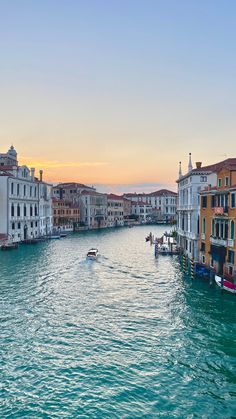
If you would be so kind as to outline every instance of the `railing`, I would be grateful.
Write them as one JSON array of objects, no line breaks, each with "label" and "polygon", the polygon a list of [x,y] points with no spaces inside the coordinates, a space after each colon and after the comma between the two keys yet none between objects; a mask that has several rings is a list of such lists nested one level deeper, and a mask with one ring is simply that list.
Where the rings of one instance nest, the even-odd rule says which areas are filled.
[{"label": "railing", "polygon": [[230,247],[234,247],[234,240],[232,239],[228,239],[228,246]]},{"label": "railing", "polygon": [[217,216],[225,216],[223,215],[228,214],[228,206],[224,206],[226,207],[216,207],[212,208],[213,210],[213,214]]},{"label": "railing", "polygon": [[228,240],[219,238],[211,237],[210,238],[210,243],[214,245],[222,246],[227,247],[227,241]]}]

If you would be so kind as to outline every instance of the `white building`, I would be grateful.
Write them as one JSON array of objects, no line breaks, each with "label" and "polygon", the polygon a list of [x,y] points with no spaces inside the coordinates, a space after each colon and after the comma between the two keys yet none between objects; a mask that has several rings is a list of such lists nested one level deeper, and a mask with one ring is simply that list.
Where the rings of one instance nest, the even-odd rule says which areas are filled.
[{"label": "white building", "polygon": [[[17,159],[17,154],[12,146],[8,153],[0,155],[1,162],[0,171],[0,234],[3,234],[13,241],[17,242],[38,237],[45,234],[46,230],[50,231],[52,227],[51,223],[53,219],[50,217],[51,209],[50,186],[35,178],[35,168],[30,169],[26,166],[18,166]],[[15,155],[15,164],[11,165],[7,164]],[[42,225],[45,225],[45,228],[40,229],[41,223],[41,216],[43,220]],[[47,198],[44,193],[46,187],[48,192]]]},{"label": "white building", "polygon": [[201,162],[196,162],[196,168],[193,169],[191,158],[191,152],[189,156],[188,172],[183,176],[180,161],[179,168],[179,177],[177,181],[178,187],[177,221],[177,228],[179,244],[182,250],[189,258],[194,258],[197,262],[198,258],[199,246],[198,247],[199,233],[200,202],[199,192],[208,186],[208,185],[215,186],[217,181],[217,176],[215,172],[217,168],[218,164],[203,167]]},{"label": "white building", "polygon": [[39,235],[41,236],[45,236],[51,233],[53,228],[53,221],[52,190],[52,185],[51,185],[47,183],[43,182],[42,178],[43,172],[44,171],[40,170],[39,187]]},{"label": "white building", "polygon": [[162,189],[148,194],[144,193],[141,194],[131,193],[124,194],[124,197],[131,200],[133,202],[142,202],[151,205],[153,210],[153,214],[158,214],[159,221],[164,221],[171,222],[176,220],[177,198],[177,193],[166,189]]},{"label": "white building", "polygon": [[139,201],[133,201],[132,204],[132,215],[136,216],[138,221],[141,223],[145,223],[150,220],[149,219],[151,213],[153,209],[151,205],[145,202]]},{"label": "white building", "polygon": [[124,199],[120,196],[113,194],[108,194],[107,197],[107,227],[111,227],[124,226]]},{"label": "white building", "polygon": [[107,226],[107,195],[99,193],[95,191],[87,191],[85,190],[81,192],[79,199],[80,209],[80,223],[89,228],[89,229],[102,228]]}]

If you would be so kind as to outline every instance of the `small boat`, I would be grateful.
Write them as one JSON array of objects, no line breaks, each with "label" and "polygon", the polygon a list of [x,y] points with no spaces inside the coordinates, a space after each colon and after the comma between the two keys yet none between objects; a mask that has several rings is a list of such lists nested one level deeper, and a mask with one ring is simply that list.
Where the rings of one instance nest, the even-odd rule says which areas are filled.
[{"label": "small boat", "polygon": [[97,259],[98,253],[98,249],[94,248],[92,248],[88,251],[87,256],[87,258],[93,260]]},{"label": "small boat", "polygon": [[215,275],[215,281],[216,283],[220,288],[225,290],[231,293],[232,293],[236,294],[236,284],[235,284],[228,280],[224,279],[224,278],[217,275]]},{"label": "small boat", "polygon": [[17,249],[18,247],[18,243],[6,243],[1,246],[1,250],[8,250]]},{"label": "small boat", "polygon": [[65,233],[60,233],[60,237],[63,238],[67,237],[67,234]]}]

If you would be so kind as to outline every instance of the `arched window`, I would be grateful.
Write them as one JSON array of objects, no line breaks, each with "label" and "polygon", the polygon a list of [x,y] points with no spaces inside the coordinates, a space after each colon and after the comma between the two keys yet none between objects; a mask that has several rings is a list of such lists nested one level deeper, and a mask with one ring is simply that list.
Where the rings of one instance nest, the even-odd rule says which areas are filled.
[{"label": "arched window", "polygon": [[17,215],[19,218],[20,214],[20,206],[18,203],[17,208]]},{"label": "arched window", "polygon": [[232,219],[230,226],[230,237],[233,241],[234,237],[234,233],[235,229],[234,221]]},{"label": "arched window", "polygon": [[27,214],[26,208],[26,204],[24,204],[24,214],[25,218]]},{"label": "arched window", "polygon": [[32,218],[33,214],[33,209],[31,204],[30,206],[30,215]]},{"label": "arched window", "polygon": [[14,205],[12,202],[11,209],[11,215],[13,218],[14,214]]}]

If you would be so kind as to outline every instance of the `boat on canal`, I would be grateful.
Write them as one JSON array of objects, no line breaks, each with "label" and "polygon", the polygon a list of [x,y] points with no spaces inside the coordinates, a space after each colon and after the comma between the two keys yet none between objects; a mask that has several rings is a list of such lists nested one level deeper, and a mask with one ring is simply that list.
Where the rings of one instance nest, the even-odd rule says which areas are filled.
[{"label": "boat on canal", "polygon": [[96,260],[98,256],[98,249],[94,248],[92,248],[88,251],[87,256],[87,258],[91,260]]},{"label": "boat on canal", "polygon": [[217,275],[215,275],[215,281],[218,286],[222,289],[231,293],[236,294],[236,284],[232,283],[232,282]]},{"label": "boat on canal", "polygon": [[162,237],[158,239],[158,237],[155,241],[155,256],[159,255],[178,255],[180,252],[180,250],[177,244],[177,242],[175,238],[172,233],[166,233],[168,232],[164,233]]},{"label": "boat on canal", "polygon": [[17,249],[18,247],[18,243],[8,242],[4,243],[1,247],[1,249],[2,251],[9,250]]}]

